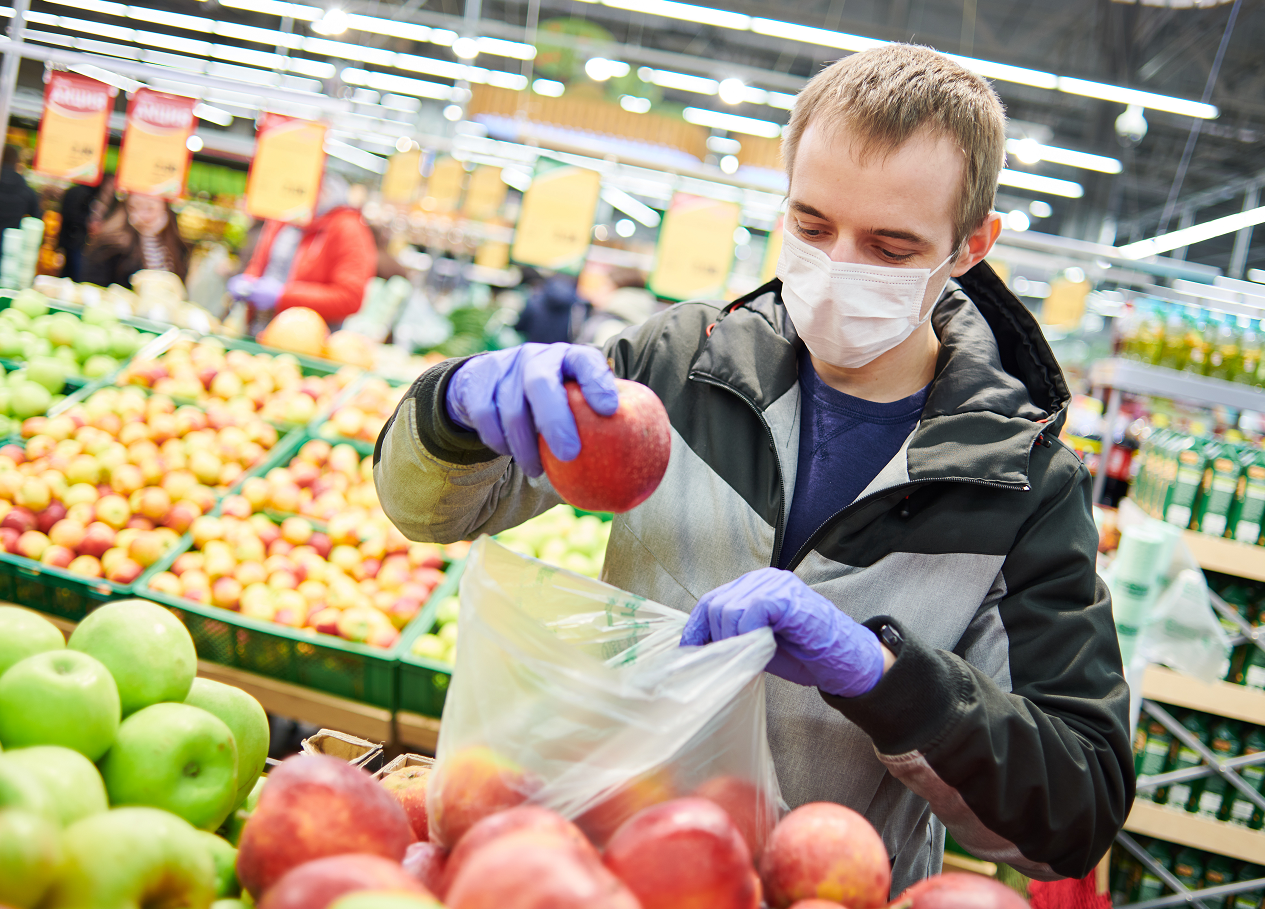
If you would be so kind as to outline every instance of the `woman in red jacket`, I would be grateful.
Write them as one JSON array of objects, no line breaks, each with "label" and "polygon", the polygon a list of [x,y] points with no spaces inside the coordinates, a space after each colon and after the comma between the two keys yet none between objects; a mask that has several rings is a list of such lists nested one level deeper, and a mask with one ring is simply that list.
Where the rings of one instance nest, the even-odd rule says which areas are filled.
[{"label": "woman in red jacket", "polygon": [[274,221],[266,222],[247,268],[229,281],[228,290],[235,298],[246,300],[258,311],[279,310],[302,305],[319,313],[332,329],[360,309],[365,288],[377,269],[377,251],[373,235],[357,209],[347,206],[348,182],[339,175],[328,172],[324,176],[313,219],[305,228]]}]

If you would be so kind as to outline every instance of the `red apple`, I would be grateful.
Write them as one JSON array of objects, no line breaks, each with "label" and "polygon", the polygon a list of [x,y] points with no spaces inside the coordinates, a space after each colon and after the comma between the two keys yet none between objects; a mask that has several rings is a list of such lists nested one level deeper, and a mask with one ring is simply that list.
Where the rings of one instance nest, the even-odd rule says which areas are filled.
[{"label": "red apple", "polygon": [[270,773],[255,811],[247,822],[240,838],[237,865],[238,878],[250,894],[259,897],[290,869],[313,859],[348,853],[370,853],[399,863],[414,835],[405,810],[366,772],[332,756],[301,755],[289,758]]},{"label": "red apple", "polygon": [[930,877],[909,887],[891,904],[893,909],[1028,909],[1029,904],[1011,888],[993,879],[975,874],[952,872]]},{"label": "red apple", "polygon": [[332,546],[329,536],[321,532],[313,532],[307,541],[306,545],[311,546],[322,559],[327,559],[331,550]]},{"label": "red apple", "polygon": [[759,864],[765,898],[773,909],[785,909],[796,901],[816,897],[837,901],[852,909],[877,909],[887,904],[891,882],[889,857],[879,835],[864,817],[851,809],[834,803],[816,802],[801,806],[790,813],[777,825],[767,842]]},{"label": "red apple", "polygon": [[66,517],[68,509],[61,501],[51,501],[48,506],[36,515],[36,525],[38,530],[47,534],[54,525]]},{"label": "red apple", "polygon": [[539,841],[531,831],[504,836],[475,853],[454,879],[445,897],[445,904],[451,909],[640,909],[638,901],[619,880],[594,859],[579,852],[566,843],[548,838]]},{"label": "red apple", "polygon": [[673,909],[684,906],[705,906],[709,909],[759,909],[759,889],[750,854],[741,834],[722,807],[704,799],[683,797],[645,809],[625,822],[607,843],[604,865],[626,884],[645,909]]},{"label": "red apple", "polygon": [[725,810],[742,835],[754,859],[758,859],[762,851],[765,839],[777,823],[777,809],[765,793],[761,792],[752,782],[732,775],[725,775],[710,779],[697,788],[691,795],[712,801]]},{"label": "red apple", "polygon": [[401,805],[408,816],[414,832],[419,841],[429,840],[427,813],[427,788],[431,773],[431,767],[414,765],[401,768],[386,775],[380,781],[382,785]]},{"label": "red apple", "polygon": [[117,536],[115,529],[104,523],[95,521],[86,527],[83,540],[77,548],[79,554],[92,556],[100,559],[103,554],[114,546]]},{"label": "red apple", "polygon": [[95,504],[95,513],[97,520],[106,524],[117,530],[124,528],[131,516],[131,510],[127,501],[123,496],[114,494],[103,495]]},{"label": "red apple", "polygon": [[267,889],[258,905],[259,909],[322,909],[344,894],[364,890],[388,890],[411,893],[428,897],[433,896],[419,881],[404,871],[400,864],[375,854],[352,853],[329,856],[303,863],[289,870]]},{"label": "red apple", "polygon": [[602,797],[598,802],[576,818],[576,823],[596,845],[603,848],[610,837],[622,823],[643,809],[677,798],[679,794],[669,771],[665,768],[661,768],[619,786]]},{"label": "red apple", "polygon": [[467,862],[477,853],[495,841],[513,834],[530,833],[534,841],[555,840],[568,845],[592,860],[600,860],[599,854],[577,826],[557,813],[539,806],[521,805],[485,817],[473,825],[449,854],[441,888],[441,896],[445,893]]},{"label": "red apple", "polygon": [[34,513],[29,509],[19,506],[15,506],[8,511],[0,522],[0,527],[13,529],[19,534],[36,529],[37,519]]},{"label": "red apple", "polygon": [[49,538],[43,533],[35,530],[31,530],[21,534],[17,542],[17,553],[25,557],[34,560],[39,560],[44,551],[51,545]]},{"label": "red apple", "polygon": [[107,579],[115,583],[124,585],[133,583],[143,571],[143,567],[138,563],[130,558],[123,558],[113,565],[106,575]]},{"label": "red apple", "polygon": [[404,871],[418,881],[431,892],[442,898],[443,892],[443,881],[448,857],[448,853],[439,845],[428,842],[418,842],[410,845],[406,851],[402,864]]},{"label": "red apple", "polygon": [[46,547],[40,557],[41,563],[54,567],[66,569],[73,561],[76,555],[72,550],[64,546],[53,544]]},{"label": "red apple", "polygon": [[9,527],[0,527],[0,546],[2,546],[4,552],[16,553],[17,543],[20,538],[20,533],[16,529]]},{"label": "red apple", "polygon": [[93,577],[98,578],[103,576],[103,572],[102,567],[98,559],[88,555],[80,555],[72,560],[66,569],[73,573],[88,577]]},{"label": "red apple", "polygon": [[568,401],[575,418],[581,445],[580,453],[569,462],[558,459],[541,436],[539,448],[542,465],[556,491],[571,505],[589,511],[625,512],[640,504],[654,492],[667,469],[671,442],[670,422],[661,401],[647,386],[616,378],[620,406],[613,416],[603,417],[592,410],[575,382],[566,382]]},{"label": "red apple", "polygon": [[211,602],[218,607],[231,610],[238,610],[243,586],[238,580],[230,576],[218,577],[213,583],[211,590]]},{"label": "red apple", "polygon": [[153,531],[143,531],[132,540],[128,547],[129,558],[145,567],[149,567],[161,559],[165,553],[166,549],[163,537]]},{"label": "red apple", "polygon": [[431,785],[430,830],[432,840],[447,846],[455,845],[473,825],[484,817],[524,803],[541,787],[542,781],[524,768],[486,747],[476,746],[455,753],[434,768],[435,778]]}]

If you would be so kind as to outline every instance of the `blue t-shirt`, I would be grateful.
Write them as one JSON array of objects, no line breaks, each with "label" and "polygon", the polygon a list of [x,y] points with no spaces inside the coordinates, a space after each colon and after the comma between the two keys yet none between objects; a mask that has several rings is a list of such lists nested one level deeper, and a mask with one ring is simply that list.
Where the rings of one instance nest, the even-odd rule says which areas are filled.
[{"label": "blue t-shirt", "polygon": [[799,374],[802,392],[800,437],[796,485],[780,556],[780,567],[785,568],[808,538],[826,521],[853,502],[900,449],[918,421],[926,401],[929,386],[904,399],[887,403],[870,402],[841,392],[827,385],[816,373],[806,351],[801,354]]}]

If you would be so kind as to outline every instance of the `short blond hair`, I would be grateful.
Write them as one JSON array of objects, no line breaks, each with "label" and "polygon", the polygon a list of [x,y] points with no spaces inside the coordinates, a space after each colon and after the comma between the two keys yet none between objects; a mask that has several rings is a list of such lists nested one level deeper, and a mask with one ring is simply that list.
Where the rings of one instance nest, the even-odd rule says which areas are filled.
[{"label": "short blond hair", "polygon": [[813,78],[798,95],[781,142],[788,179],[792,178],[798,144],[811,122],[832,133],[846,128],[856,141],[854,151],[859,160],[893,151],[926,126],[956,142],[964,154],[964,178],[954,214],[954,250],[986,219],[993,209],[998,177],[1004,164],[1005,114],[1002,103],[987,81],[930,48],[906,44],[889,44],[840,59]]}]

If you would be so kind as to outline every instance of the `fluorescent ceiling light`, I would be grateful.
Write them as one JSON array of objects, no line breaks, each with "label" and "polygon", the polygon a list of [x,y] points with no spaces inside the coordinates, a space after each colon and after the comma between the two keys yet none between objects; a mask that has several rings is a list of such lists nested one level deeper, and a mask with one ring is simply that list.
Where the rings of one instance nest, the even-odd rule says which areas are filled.
[{"label": "fluorescent ceiling light", "polygon": [[375,48],[348,42],[341,42],[320,38],[308,38],[303,41],[302,49],[308,52],[341,59],[372,63],[379,65],[392,67],[396,66],[396,54],[392,51]]},{"label": "fluorescent ceiling light", "polygon": [[452,99],[453,87],[438,83],[381,73],[372,72],[348,67],[342,70],[340,75],[343,81],[350,85],[357,85],[399,94],[445,101]]},{"label": "fluorescent ceiling light", "polygon": [[699,125],[768,138],[776,138],[781,135],[781,126],[774,122],[738,116],[699,108],[688,107],[681,113],[686,122]]},{"label": "fluorescent ceiling light", "polygon": [[669,71],[657,70],[647,67],[640,67],[637,73],[641,81],[652,83],[665,88],[669,88],[707,95],[716,95],[719,89],[719,83],[715,80],[697,76]]},{"label": "fluorescent ceiling light", "polygon": [[852,51],[861,51],[885,45],[890,42],[777,20],[762,18],[751,19],[750,30],[759,34]]},{"label": "fluorescent ceiling light", "polygon": [[90,64],[81,64],[67,67],[72,71],[127,92],[133,92],[143,87],[142,83],[122,75],[111,72]]},{"label": "fluorescent ceiling light", "polygon": [[287,2],[280,0],[220,0],[220,5],[225,7],[241,9],[256,13],[275,16],[283,18],[288,16],[303,21],[315,21],[325,16],[325,11],[319,7]]},{"label": "fluorescent ceiling light", "polygon": [[453,42],[452,47],[453,53],[460,59],[466,61],[471,61],[477,58],[480,50],[478,43],[475,39],[468,37],[459,37]]},{"label": "fluorescent ceiling light", "polygon": [[603,187],[600,193],[602,199],[615,208],[627,214],[635,220],[649,228],[659,227],[661,217],[656,211],[622,190],[609,185]]},{"label": "fluorescent ceiling light", "polygon": [[324,144],[324,151],[328,154],[376,173],[384,173],[387,168],[387,161],[383,158],[350,145],[337,139],[327,137]]},{"label": "fluorescent ceiling light", "polygon": [[1083,187],[1079,183],[1008,169],[1004,169],[1000,172],[999,179],[1000,184],[1028,190],[1071,198],[1081,198],[1083,194]]},{"label": "fluorescent ceiling light", "polygon": [[1118,159],[1040,144],[1032,139],[1012,139],[1006,139],[1006,150],[1014,154],[1026,163],[1036,163],[1042,160],[1074,167],[1112,174],[1120,173],[1122,169],[1121,163]]},{"label": "fluorescent ceiling light", "polygon": [[782,109],[789,110],[793,109],[795,98],[793,94],[772,91],[767,93],[767,98],[766,103],[770,106]]},{"label": "fluorescent ceiling light", "polygon": [[549,97],[559,97],[563,95],[565,91],[565,84],[561,82],[547,79],[540,78],[533,81],[532,86],[533,91],[537,94]]},{"label": "fluorescent ceiling light", "polygon": [[194,115],[200,119],[222,126],[227,127],[231,125],[234,119],[232,114],[219,108],[213,107],[204,103],[199,103],[194,106],[193,111]]},{"label": "fluorescent ceiling light", "polygon": [[719,97],[724,104],[736,105],[745,101],[747,86],[741,79],[731,77],[720,81],[718,88]]},{"label": "fluorescent ceiling light", "polygon": [[1246,275],[1249,280],[1255,282],[1265,284],[1265,270],[1261,269],[1248,269]]},{"label": "fluorescent ceiling light", "polygon": [[[133,42],[135,31],[130,28],[117,26],[63,16],[61,17],[47,17],[51,20],[40,23],[64,28],[100,37],[120,41]],[[32,14],[31,21],[40,21]]]},{"label": "fluorescent ceiling light", "polygon": [[227,22],[216,22],[213,29],[213,33],[219,36],[232,38],[277,47],[300,48],[304,40],[303,36],[272,29],[267,29]]},{"label": "fluorescent ceiling light", "polygon": [[[191,16],[138,6],[131,6],[126,8],[128,18],[134,19],[191,31],[210,32],[214,26],[214,21],[208,18]],[[79,5],[79,9],[88,9],[86,5]]]},{"label": "fluorescent ceiling light", "polygon": [[620,78],[629,74],[630,68],[626,62],[599,57],[593,57],[585,62],[585,74],[594,81],[606,81],[612,78]]},{"label": "fluorescent ceiling light", "polygon": [[183,38],[160,33],[135,30],[133,41],[137,43],[169,50],[200,57],[209,55],[212,47],[211,42]]},{"label": "fluorescent ceiling light", "polygon": [[1053,90],[1058,88],[1058,77],[1054,74],[968,57],[946,54],[951,59],[957,62],[965,68],[987,78]]},{"label": "fluorescent ceiling light", "polygon": [[649,112],[652,106],[652,99],[625,94],[620,96],[620,104],[623,109],[630,112],[638,114],[643,114]]},{"label": "fluorescent ceiling light", "polygon": [[1214,119],[1220,114],[1216,106],[1107,84],[1059,76],[1058,85],[1059,91],[1130,105],[1137,105],[1148,108],[1201,119]]},{"label": "fluorescent ceiling light", "polygon": [[321,18],[312,23],[311,29],[318,34],[328,36],[336,36],[342,34],[347,30],[349,23],[347,13],[339,7],[331,6]]},{"label": "fluorescent ceiling light", "polygon": [[1152,238],[1125,245],[1117,249],[1124,258],[1139,259],[1187,246],[1230,233],[1265,222],[1265,206],[1219,218]]},{"label": "fluorescent ceiling light", "polygon": [[[349,27],[356,30],[402,38],[419,42],[428,43],[432,41],[435,30],[428,26],[377,17],[351,14],[347,17]],[[447,43],[452,44],[450,39]]]},{"label": "fluorescent ceiling light", "polygon": [[490,37],[478,37],[476,41],[478,52],[524,60],[533,60],[536,55],[536,49],[533,45],[520,42],[506,40]]},{"label": "fluorescent ceiling light", "polygon": [[602,0],[603,4],[610,7],[629,10],[642,15],[651,15],[738,30],[748,30],[752,21],[750,16],[725,10],[665,0]]},{"label": "fluorescent ceiling light", "polygon": [[226,45],[215,45],[212,49],[212,56],[218,59],[266,69],[272,69],[285,66],[288,58],[272,52],[266,52]]},{"label": "fluorescent ceiling light", "polygon": [[526,192],[532,182],[532,175],[518,167],[502,167],[501,174],[501,179],[507,185],[521,192]]}]

